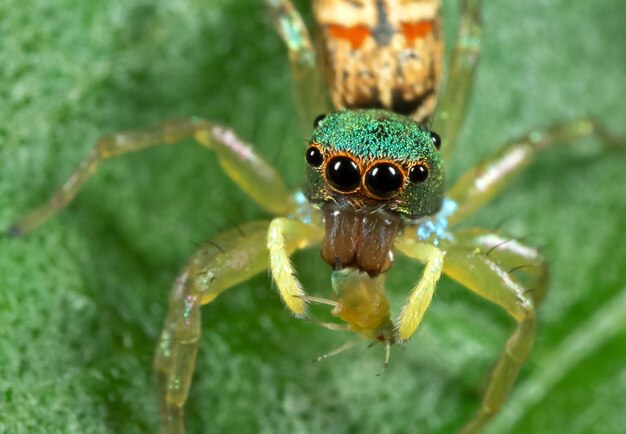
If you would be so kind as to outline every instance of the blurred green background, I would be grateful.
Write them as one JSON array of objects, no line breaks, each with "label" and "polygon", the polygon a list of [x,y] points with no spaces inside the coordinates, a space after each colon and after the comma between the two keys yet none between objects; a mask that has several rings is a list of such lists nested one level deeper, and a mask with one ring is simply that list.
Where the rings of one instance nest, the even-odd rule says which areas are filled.
[{"label": "blurred green background", "polygon": [[[194,247],[236,222],[268,217],[221,174],[211,154],[188,143],[165,147],[107,162],[68,210],[25,239],[0,240],[0,432],[136,433],[158,431],[151,367],[152,352],[165,314],[167,290]],[[4,0],[0,10],[0,228],[48,197],[102,134],[149,124],[164,118],[200,115],[231,125],[281,170],[290,186],[301,185],[303,140],[292,107],[285,51],[258,2],[219,0],[116,0],[101,2]],[[204,333],[186,419],[191,432],[248,433],[446,433],[455,431],[475,410],[489,370],[513,324],[506,315],[444,278],[419,334],[405,347],[394,349],[389,369],[381,378],[382,347],[364,351],[366,344],[318,365],[309,361],[341,344],[349,337],[289,317],[265,274],[227,293],[203,310]],[[544,247],[553,272],[548,299],[542,308],[538,340],[505,413],[497,418],[489,433],[620,433],[626,428],[626,208],[625,155],[600,156],[598,143],[592,140],[546,154],[495,201],[465,224],[492,227],[505,219],[504,230]],[[524,2],[485,1],[483,57],[458,155],[451,163],[453,177],[509,140],[533,127],[590,113],[604,120],[613,130],[625,133],[626,53],[624,49],[626,12],[622,0],[528,0]],[[312,250],[294,259],[309,292],[322,295],[329,292],[329,269]],[[400,259],[389,276],[390,295],[397,308],[421,268]],[[450,42],[458,16],[456,1],[445,2],[446,35]]]}]

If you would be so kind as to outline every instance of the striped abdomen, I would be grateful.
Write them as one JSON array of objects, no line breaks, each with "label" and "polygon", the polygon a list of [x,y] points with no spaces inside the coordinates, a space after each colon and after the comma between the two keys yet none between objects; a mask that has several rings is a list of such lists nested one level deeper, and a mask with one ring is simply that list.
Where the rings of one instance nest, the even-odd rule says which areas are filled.
[{"label": "striped abdomen", "polygon": [[443,45],[440,33],[440,0],[317,0],[313,2],[315,20],[318,27],[318,46],[324,64],[331,97],[336,108],[382,108],[410,116],[420,122],[430,117],[435,107],[442,66]]}]

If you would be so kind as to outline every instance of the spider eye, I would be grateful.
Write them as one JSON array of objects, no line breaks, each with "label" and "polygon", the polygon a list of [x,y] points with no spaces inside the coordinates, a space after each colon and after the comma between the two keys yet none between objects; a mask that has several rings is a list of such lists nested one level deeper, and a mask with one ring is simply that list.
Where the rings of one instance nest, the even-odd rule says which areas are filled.
[{"label": "spider eye", "polygon": [[349,192],[355,190],[360,183],[360,173],[358,165],[350,158],[346,156],[338,156],[331,159],[326,166],[326,178],[333,187],[342,192]]},{"label": "spider eye", "polygon": [[320,114],[314,119],[313,126],[315,128],[317,128],[321,122],[326,116],[326,114]]},{"label": "spider eye", "polygon": [[431,141],[436,149],[439,150],[441,147],[442,142],[440,137],[437,133],[433,132],[430,132]]},{"label": "spider eye", "polygon": [[368,191],[376,196],[383,198],[391,197],[401,188],[404,183],[404,179],[400,169],[389,163],[377,163],[369,170],[365,176],[365,185]]},{"label": "spider eye", "polygon": [[308,164],[314,167],[320,167],[323,163],[324,157],[321,151],[315,146],[310,146],[306,152],[306,160]]},{"label": "spider eye", "polygon": [[409,173],[409,180],[413,183],[421,183],[425,181],[428,177],[429,172],[428,167],[425,163],[419,163],[410,168]]}]

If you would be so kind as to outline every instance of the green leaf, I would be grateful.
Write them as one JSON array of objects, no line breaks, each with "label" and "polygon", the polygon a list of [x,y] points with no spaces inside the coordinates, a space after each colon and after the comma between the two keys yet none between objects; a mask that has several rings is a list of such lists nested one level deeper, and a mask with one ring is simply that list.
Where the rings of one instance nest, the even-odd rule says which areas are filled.
[{"label": "green leaf", "polygon": [[[235,223],[268,217],[228,181],[210,153],[187,142],[107,161],[71,206],[36,232],[22,239],[0,239],[0,432],[156,432],[159,425],[151,368],[152,353],[166,312],[167,290],[194,247]],[[232,126],[281,170],[290,186],[301,185],[303,141],[292,104],[285,52],[260,4],[222,0],[73,2],[66,0],[20,2],[7,0],[0,7],[0,228],[48,198],[102,134],[147,125],[165,118],[200,115]],[[203,310],[203,339],[187,412],[189,432],[332,433],[451,433],[474,413],[489,370],[513,325],[506,315],[444,278],[420,333],[402,349],[394,349],[389,369],[378,378],[384,356],[381,347],[364,352],[365,344],[318,365],[309,362],[350,338],[292,318],[285,310],[265,274],[222,295]],[[621,154],[601,155],[597,141],[591,140],[546,154],[468,224],[493,227],[505,218],[504,229],[544,247],[551,266],[550,293],[542,311],[537,344],[506,409],[489,432],[538,433],[619,433],[626,424],[626,324],[626,218],[625,156]],[[626,10],[619,0],[528,2],[484,2],[484,49],[469,114],[452,168],[453,177],[514,137],[540,125],[592,113],[614,130],[624,133],[626,55],[622,44]],[[296,264],[310,293],[323,296],[330,290],[328,268],[313,250],[296,256]],[[389,294],[397,309],[420,269],[401,259],[390,272]],[[459,12],[453,1],[444,7],[447,40],[451,42]]]}]

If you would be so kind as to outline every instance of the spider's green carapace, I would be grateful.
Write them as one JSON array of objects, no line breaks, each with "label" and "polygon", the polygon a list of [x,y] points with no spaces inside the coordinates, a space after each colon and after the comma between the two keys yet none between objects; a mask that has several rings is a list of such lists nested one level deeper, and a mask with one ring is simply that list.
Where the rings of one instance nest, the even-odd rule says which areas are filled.
[{"label": "spider's green carapace", "polygon": [[[444,194],[444,186],[442,160],[439,151],[440,138],[420,124],[405,116],[384,110],[343,110],[318,118],[310,143],[312,153],[318,151],[318,161],[310,161],[308,179],[308,198],[314,203],[344,200],[357,208],[373,207],[397,212],[405,218],[411,220],[434,213],[440,209]],[[333,163],[344,161],[343,171],[333,172]],[[333,177],[339,177],[338,182],[333,182]],[[353,179],[349,173],[351,169],[354,173]]]}]

